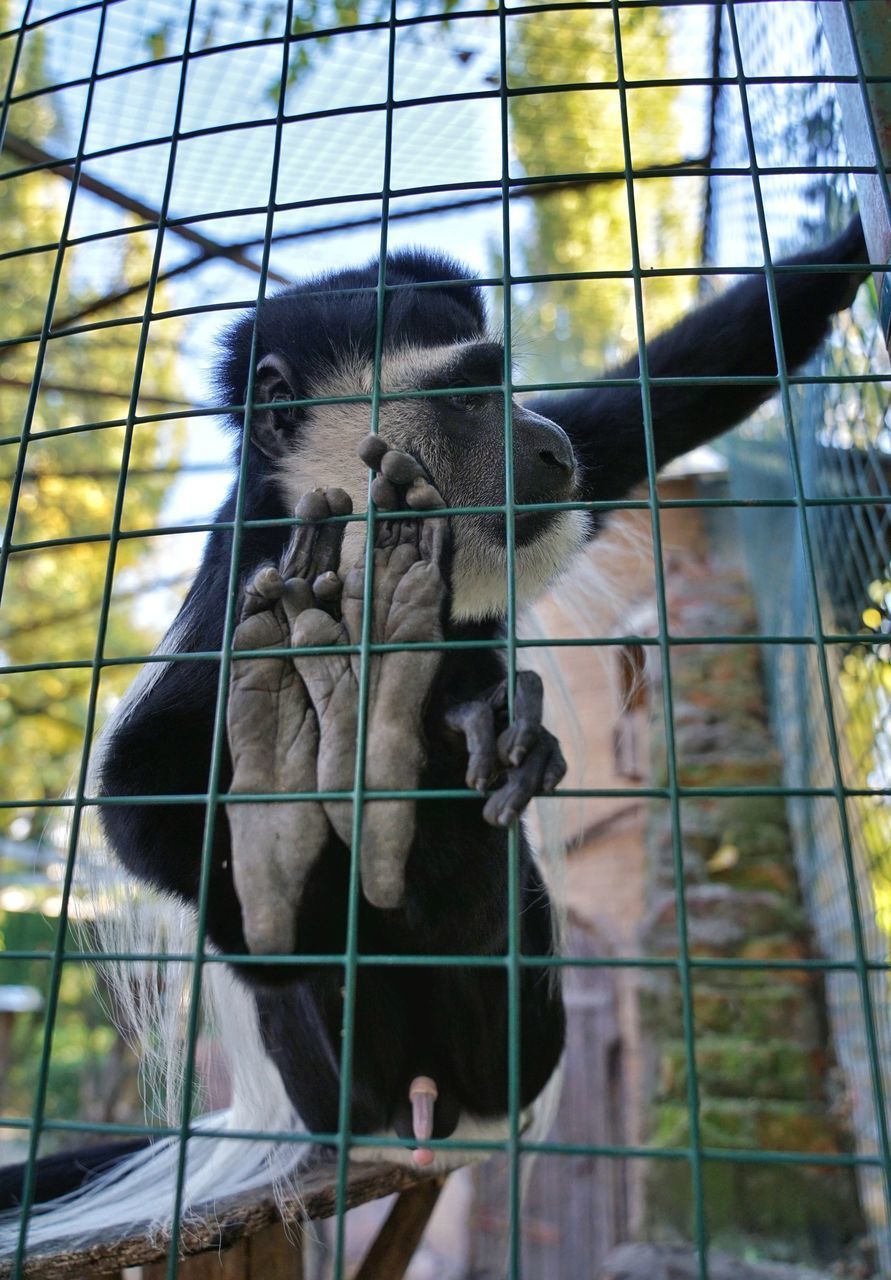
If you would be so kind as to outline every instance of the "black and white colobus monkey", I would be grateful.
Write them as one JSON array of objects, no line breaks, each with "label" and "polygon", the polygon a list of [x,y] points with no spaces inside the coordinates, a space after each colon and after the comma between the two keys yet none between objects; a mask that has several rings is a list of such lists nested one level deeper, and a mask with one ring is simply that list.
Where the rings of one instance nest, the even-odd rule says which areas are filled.
[{"label": "black and white colobus monkey", "polygon": [[[490,799],[366,805],[365,822],[382,813],[377,852],[363,848],[358,942],[361,953],[502,955],[508,946],[506,826],[536,791],[554,787],[563,770],[558,746],[542,728],[540,690],[520,682],[515,726],[506,725],[503,665],[494,649],[399,654],[409,665],[371,676],[369,770],[379,761],[377,788],[394,785],[387,763],[399,754],[398,783],[434,790],[493,785]],[[227,404],[246,401],[255,322],[254,419],[230,418],[240,449],[249,448],[244,515],[249,520],[289,517],[303,494],[306,520],[348,511],[345,489],[360,510],[369,474],[357,451],[370,430],[370,403],[337,401],[372,391],[377,315],[378,264],[324,275],[288,290],[239,319],[225,340],[218,385]],[[383,506],[417,498],[417,506],[487,507],[505,502],[504,395],[468,393],[467,389],[502,384],[505,352],[488,328],[481,294],[456,262],[414,250],[389,257],[381,366],[380,448],[363,453],[393,484],[376,481]],[[421,1140],[452,1135],[463,1117],[498,1120],[507,1109],[507,980],[501,968],[360,966],[352,1076],[352,1132],[392,1132]],[[139,804],[138,796],[207,792],[218,676],[216,660],[158,664],[151,681],[117,713],[102,750],[101,792],[134,800],[102,809],[104,833],[118,857],[133,875],[191,904],[197,899],[205,804]],[[295,803],[273,821],[258,806],[230,804],[216,819],[206,929],[213,946],[227,952],[339,953],[345,949],[350,824],[330,806]],[[373,622],[373,638],[496,638],[505,624],[505,520],[497,514],[419,517],[379,518],[375,557],[386,608]],[[647,474],[640,388],[597,386],[538,394],[512,407],[514,498],[520,504],[620,499]],[[341,643],[355,624],[355,566],[362,564],[365,524],[331,524],[245,528],[240,551],[242,649],[303,642]],[[234,732],[237,790],[277,789],[253,768],[275,750],[280,790],[299,790],[300,765],[318,761],[318,782],[351,776],[350,744],[338,730],[334,693],[351,676],[349,659],[328,655],[301,669],[300,705],[260,661],[233,662],[233,697],[246,696]],[[311,964],[241,967],[256,1002],[264,1044],[300,1117],[316,1133],[338,1130],[343,970]],[[736,378],[777,374],[766,284],[755,274],[647,345],[649,376]],[[837,240],[783,264],[850,265],[850,271],[779,271],[775,276],[785,362],[793,370],[815,350],[833,313],[849,304],[864,273],[865,247],[857,220]],[[652,386],[651,401],[657,466],[739,423],[773,391],[770,383]],[[600,516],[574,510],[526,512],[516,518],[516,586],[521,604],[539,595],[601,526]],[[552,1075],[563,1047],[564,1020],[558,984],[542,969],[522,968],[520,1003],[521,1106],[531,1105]],[[167,641],[174,652],[221,649],[232,534],[219,529],[210,535],[199,571]],[[552,954],[552,907],[525,835],[520,834],[520,942],[524,955]],[[254,746],[283,722],[282,704],[299,720],[312,702],[317,715],[293,773],[286,758],[292,742]],[[277,867],[300,823],[315,827],[291,898]],[[419,635],[396,597],[412,575],[425,577],[432,594],[412,596],[426,612]],[[436,1105],[418,1101],[417,1081],[435,1081]],[[227,753],[220,775],[221,793],[233,788],[233,762]],[[396,867],[379,861],[396,829]],[[234,519],[235,490],[218,511],[221,523]],[[636,358],[609,376],[634,379],[640,370]],[[388,394],[427,389],[445,394],[389,399]],[[262,835],[260,853],[250,845],[250,821]],[[240,874],[234,843],[245,849]]]}]

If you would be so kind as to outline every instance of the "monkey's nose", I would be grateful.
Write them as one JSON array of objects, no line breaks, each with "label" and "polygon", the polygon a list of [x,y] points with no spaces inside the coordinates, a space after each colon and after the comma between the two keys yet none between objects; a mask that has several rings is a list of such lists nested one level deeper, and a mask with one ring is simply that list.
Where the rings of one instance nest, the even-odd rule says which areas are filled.
[{"label": "monkey's nose", "polygon": [[574,469],[574,458],[570,456],[562,455],[550,449],[543,449],[539,451],[539,458],[546,467],[554,467],[571,473]]},{"label": "monkey's nose", "polygon": [[562,501],[571,491],[575,474],[576,458],[569,437],[557,424],[528,410],[520,410],[514,417],[515,482],[517,498],[521,501],[549,500]]}]

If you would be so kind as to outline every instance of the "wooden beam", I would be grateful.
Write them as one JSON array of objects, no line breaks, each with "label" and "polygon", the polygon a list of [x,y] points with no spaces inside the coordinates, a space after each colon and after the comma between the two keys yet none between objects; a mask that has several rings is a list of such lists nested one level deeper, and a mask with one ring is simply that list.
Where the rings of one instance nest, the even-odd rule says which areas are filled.
[{"label": "wooden beam", "polygon": [[355,1276],[353,1280],[402,1280],[415,1252],[444,1186],[445,1176],[439,1176],[402,1192],[397,1199]]}]

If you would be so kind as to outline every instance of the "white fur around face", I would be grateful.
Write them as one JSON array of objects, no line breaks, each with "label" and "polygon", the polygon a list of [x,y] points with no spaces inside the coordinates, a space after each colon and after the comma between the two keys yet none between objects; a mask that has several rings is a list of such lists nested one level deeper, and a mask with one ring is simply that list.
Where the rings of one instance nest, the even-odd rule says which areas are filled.
[{"label": "white fur around face", "polygon": [[[292,509],[301,495],[315,488],[338,486],[350,493],[356,514],[367,511],[369,471],[356,454],[359,445],[372,429],[371,402],[353,403],[317,404],[307,411],[307,422],[289,453],[278,464],[278,478],[286,504]],[[464,467],[456,466],[437,433],[429,404],[423,398],[380,402],[378,432],[391,445],[411,452],[423,461],[451,506],[494,505],[503,501],[503,492],[495,493],[504,464],[494,441],[495,458],[480,451],[468,456]],[[454,547],[452,619],[471,620],[503,617],[507,610],[507,558],[505,545],[496,543],[483,517],[466,516],[452,520]],[[582,512],[562,512],[532,541],[516,549],[516,595],[519,606],[537,599],[564,570],[585,541],[586,522]],[[463,344],[438,347],[407,347],[385,355],[381,365],[381,388],[386,393],[417,389],[422,379],[453,360]],[[371,365],[358,359],[344,362],[336,374],[321,378],[312,395],[322,398],[372,394],[373,372]],[[366,525],[358,521],[349,524],[344,541],[341,566],[344,572],[362,555],[366,541]],[[489,486],[493,492],[481,495],[482,486]]]}]

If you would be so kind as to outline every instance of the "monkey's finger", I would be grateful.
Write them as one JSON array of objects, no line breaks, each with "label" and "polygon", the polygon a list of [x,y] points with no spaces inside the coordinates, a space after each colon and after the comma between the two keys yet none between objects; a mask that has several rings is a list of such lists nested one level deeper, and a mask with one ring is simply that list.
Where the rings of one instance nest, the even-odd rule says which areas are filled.
[{"label": "monkey's finger", "polygon": [[[312,563],[307,576],[311,578],[337,572],[339,568],[342,546],[347,526],[345,522],[321,524],[318,528],[312,555]],[[352,502],[345,490],[333,488],[325,491],[325,496],[331,516],[346,515],[352,513]]]},{"label": "monkey's finger", "polygon": [[451,533],[450,524],[446,517],[426,519],[419,521],[420,527],[419,545],[421,553],[424,559],[433,564],[441,566],[445,557]]},{"label": "monkey's finger", "polygon": [[277,569],[272,565],[263,565],[245,585],[241,616],[242,621],[258,613],[269,609],[274,602],[281,597],[283,590],[283,581]]},{"label": "monkey's finger", "polygon": [[294,510],[295,516],[305,521],[314,522],[327,518],[331,513],[326,491],[320,487],[304,494],[299,498]]},{"label": "monkey's finger", "polygon": [[[398,909],[403,903],[405,894],[405,867],[417,827],[414,800],[380,800],[369,804],[364,813],[360,857],[360,869],[363,894],[371,905],[382,910]],[[379,789],[380,783],[372,777],[373,789]]]},{"label": "monkey's finger", "polygon": [[329,517],[331,513],[327,498],[323,490],[317,489],[301,495],[294,509],[294,514],[302,523],[294,528],[280,563],[281,575],[286,578],[312,579],[314,575],[315,552],[319,529],[316,523]]},{"label": "monkey's finger", "polygon": [[290,623],[299,614],[314,606],[313,592],[305,578],[290,578],[285,582],[282,598],[286,616]]},{"label": "monkey's finger", "polygon": [[498,749],[501,762],[507,766],[519,766],[542,733],[543,702],[543,684],[538,674],[532,671],[519,671],[516,678],[515,721],[499,736]]},{"label": "monkey's finger", "polygon": [[357,451],[360,458],[368,467],[375,470],[379,469],[381,461],[389,449],[389,445],[378,435],[369,434],[360,444]]},{"label": "monkey's finger", "polygon": [[329,571],[321,574],[314,581],[312,587],[312,593],[316,607],[323,609],[334,616],[339,613],[340,602],[344,583],[337,573]]},{"label": "monkey's finger", "polygon": [[395,449],[389,449],[384,455],[380,464],[381,474],[394,485],[403,486],[410,486],[415,480],[424,478],[421,464],[411,455],[403,451]]},{"label": "monkey's finger", "polygon": [[[289,616],[292,632],[292,640],[295,648],[342,645],[349,642],[345,626],[324,611],[311,607],[297,615]],[[308,676],[304,671],[304,666],[310,671],[315,671],[318,665],[313,662],[305,664],[297,654],[296,663],[299,671],[307,681]],[[286,597],[285,609],[288,614],[288,605]],[[310,695],[313,696],[313,690],[309,689]]]},{"label": "monkey's finger", "polygon": [[524,719],[515,721],[498,736],[498,756],[503,766],[516,767],[520,765],[539,738],[541,731],[541,726],[539,722]]},{"label": "monkey's finger", "polygon": [[353,503],[349,494],[343,489],[336,487],[326,489],[326,495],[328,502],[330,511],[332,516],[343,516],[352,514],[353,510]]},{"label": "monkey's finger", "polygon": [[557,739],[552,734],[546,734],[549,740],[550,752],[542,777],[541,789],[545,792],[552,792],[567,773],[568,766]]},{"label": "monkey's finger", "polygon": [[382,476],[378,476],[372,481],[371,490],[371,496],[376,506],[382,510],[393,510],[398,509],[400,502],[399,490],[391,481]]},{"label": "monkey's finger", "polygon": [[481,793],[485,791],[497,767],[497,756],[493,709],[486,701],[476,701],[462,704],[446,712],[445,720],[448,727],[464,735],[468,753],[466,780],[468,787]]},{"label": "monkey's finger", "polygon": [[551,755],[548,739],[552,736],[544,731],[539,740],[519,767],[510,769],[506,782],[488,800],[483,811],[483,818],[492,825],[506,827],[521,815],[530,801],[542,788],[542,780]]},{"label": "monkey's finger", "polygon": [[405,496],[407,505],[411,510],[426,511],[444,508],[447,504],[437,489],[426,480],[423,476],[419,475],[410,483]]}]

